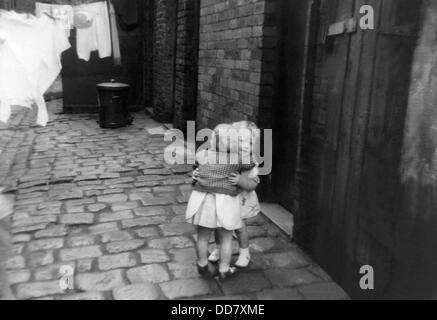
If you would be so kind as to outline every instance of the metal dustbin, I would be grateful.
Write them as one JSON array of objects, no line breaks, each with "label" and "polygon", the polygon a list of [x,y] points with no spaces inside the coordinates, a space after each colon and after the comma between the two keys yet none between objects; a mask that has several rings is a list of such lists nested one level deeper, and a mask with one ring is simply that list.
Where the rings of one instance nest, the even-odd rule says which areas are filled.
[{"label": "metal dustbin", "polygon": [[100,110],[100,118],[99,123],[102,128],[120,128],[132,124],[133,119],[128,109],[127,101],[128,99],[128,94],[130,86],[127,84],[117,82],[113,80],[107,83],[102,83],[97,85],[98,95]]}]

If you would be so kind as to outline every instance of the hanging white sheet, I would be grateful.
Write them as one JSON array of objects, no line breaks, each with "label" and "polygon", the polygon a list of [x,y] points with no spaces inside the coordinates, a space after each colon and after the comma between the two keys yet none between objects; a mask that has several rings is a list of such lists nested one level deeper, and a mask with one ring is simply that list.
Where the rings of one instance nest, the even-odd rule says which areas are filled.
[{"label": "hanging white sheet", "polygon": [[72,6],[68,5],[63,5],[51,4],[36,2],[35,6],[36,8],[35,13],[37,17],[41,17],[45,13],[50,15],[50,16],[55,18],[61,24],[64,29],[68,38],[70,36],[72,27],[73,29],[74,14],[74,10]]},{"label": "hanging white sheet", "polygon": [[38,106],[37,119],[37,124],[45,126],[48,121],[48,113],[43,96],[60,73],[62,67],[60,59],[61,53],[71,47],[62,25],[45,15],[38,18],[34,16],[7,11],[0,11],[0,54],[0,121],[8,122],[11,112],[11,106],[19,106],[31,108],[34,103]]}]

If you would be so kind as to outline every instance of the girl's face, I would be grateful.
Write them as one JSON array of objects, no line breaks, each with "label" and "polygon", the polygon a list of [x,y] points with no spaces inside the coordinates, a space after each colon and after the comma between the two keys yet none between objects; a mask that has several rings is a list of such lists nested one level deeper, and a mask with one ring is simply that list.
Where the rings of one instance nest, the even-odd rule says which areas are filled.
[{"label": "girl's face", "polygon": [[252,136],[250,131],[245,129],[246,130],[240,130],[239,133],[239,140],[240,148],[242,153],[251,153],[251,152],[253,145]]},{"label": "girl's face", "polygon": [[252,154],[254,151],[255,147],[258,142],[260,135],[259,130],[255,123],[247,121],[240,121],[242,122],[237,122],[232,125],[239,133],[239,140],[241,151]]},{"label": "girl's face", "polygon": [[239,139],[238,132],[230,125],[222,124],[215,128],[213,135],[212,144],[212,149],[219,152],[234,153],[238,153],[239,149]]}]

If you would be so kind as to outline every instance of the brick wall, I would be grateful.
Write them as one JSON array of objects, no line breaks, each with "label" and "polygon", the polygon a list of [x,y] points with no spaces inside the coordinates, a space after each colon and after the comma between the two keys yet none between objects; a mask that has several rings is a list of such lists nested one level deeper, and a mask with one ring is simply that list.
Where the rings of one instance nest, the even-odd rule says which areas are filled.
[{"label": "brick wall", "polygon": [[200,127],[211,127],[221,122],[227,122],[246,119],[259,122],[259,115],[269,116],[271,112],[271,98],[273,94],[273,63],[267,63],[266,58],[272,62],[276,43],[275,39],[274,22],[272,18],[276,1],[254,0],[202,0],[200,16],[199,82],[197,121]]},{"label": "brick wall", "polygon": [[199,12],[200,0],[179,0],[178,8],[177,29],[177,42],[176,65],[174,117],[173,122],[176,127],[182,129],[186,128],[186,120],[195,120],[196,113],[196,109],[198,69],[198,42]]},{"label": "brick wall", "polygon": [[153,100],[154,112],[156,117],[163,122],[172,122],[173,118],[174,94],[174,76],[176,45],[176,37],[177,1],[171,0],[155,0],[153,10]]}]

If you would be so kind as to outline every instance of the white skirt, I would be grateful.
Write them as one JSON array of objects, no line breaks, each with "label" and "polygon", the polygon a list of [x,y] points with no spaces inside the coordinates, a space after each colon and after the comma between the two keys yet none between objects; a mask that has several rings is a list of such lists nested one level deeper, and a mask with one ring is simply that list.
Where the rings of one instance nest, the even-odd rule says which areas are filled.
[{"label": "white skirt", "polygon": [[187,208],[186,217],[187,221],[195,225],[211,229],[215,229],[222,228],[230,231],[234,231],[242,228],[243,225],[241,215],[241,202],[239,197],[232,197],[227,195],[206,193],[195,191],[193,191],[190,197]]}]

